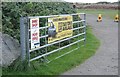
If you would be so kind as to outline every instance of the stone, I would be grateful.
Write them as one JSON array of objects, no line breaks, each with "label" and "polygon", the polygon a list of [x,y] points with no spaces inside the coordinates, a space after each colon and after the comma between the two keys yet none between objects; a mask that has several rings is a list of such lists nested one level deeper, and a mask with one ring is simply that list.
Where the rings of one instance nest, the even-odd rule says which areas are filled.
[{"label": "stone", "polygon": [[5,67],[7,67],[11,65],[12,62],[13,64],[13,61],[17,59],[20,55],[20,45],[18,41],[19,40],[14,39],[10,36],[7,34],[2,34],[1,38],[3,39],[1,40],[2,46],[2,64],[0,66]]}]

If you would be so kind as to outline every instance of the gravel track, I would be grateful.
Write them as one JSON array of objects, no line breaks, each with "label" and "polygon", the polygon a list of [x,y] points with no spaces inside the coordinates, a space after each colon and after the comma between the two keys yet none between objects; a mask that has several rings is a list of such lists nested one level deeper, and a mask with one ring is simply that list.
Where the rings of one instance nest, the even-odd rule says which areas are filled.
[{"label": "gravel track", "polygon": [[96,54],[87,60],[82,64],[62,74],[63,75],[118,75],[118,23],[114,22],[113,21],[112,19],[104,18],[103,18],[102,22],[96,22],[97,16],[93,15],[86,15],[87,19],[86,19],[88,24],[91,25],[94,35],[100,40],[101,44],[101,46],[99,48],[96,52]]}]

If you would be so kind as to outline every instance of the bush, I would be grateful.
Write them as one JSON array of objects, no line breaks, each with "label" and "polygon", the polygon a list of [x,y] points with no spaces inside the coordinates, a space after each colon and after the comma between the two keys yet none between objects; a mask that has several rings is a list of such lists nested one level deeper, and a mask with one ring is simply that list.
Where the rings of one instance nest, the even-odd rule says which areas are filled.
[{"label": "bush", "polygon": [[9,34],[10,35],[14,38],[20,40],[20,17],[25,16],[37,16],[50,15],[63,14],[67,14],[74,13],[76,12],[69,3],[59,2],[40,2],[42,3],[34,2],[3,2],[2,5],[2,22],[3,28],[2,26],[3,33]]}]

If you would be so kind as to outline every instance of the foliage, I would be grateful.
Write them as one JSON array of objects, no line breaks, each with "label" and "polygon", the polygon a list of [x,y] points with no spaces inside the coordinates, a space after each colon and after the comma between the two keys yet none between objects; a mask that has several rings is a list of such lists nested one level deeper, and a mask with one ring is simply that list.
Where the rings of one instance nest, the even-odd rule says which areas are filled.
[{"label": "foliage", "polygon": [[[38,2],[40,3],[36,2],[3,2],[2,5],[2,14],[3,12],[2,17],[3,29],[3,33],[9,34],[10,35],[15,38],[19,40],[20,36],[20,27],[19,29],[20,21],[20,17],[29,16],[39,16],[48,15],[63,14],[74,13],[76,12],[75,9],[72,8],[69,3],[59,2]],[[44,21],[43,19],[42,21]]]}]

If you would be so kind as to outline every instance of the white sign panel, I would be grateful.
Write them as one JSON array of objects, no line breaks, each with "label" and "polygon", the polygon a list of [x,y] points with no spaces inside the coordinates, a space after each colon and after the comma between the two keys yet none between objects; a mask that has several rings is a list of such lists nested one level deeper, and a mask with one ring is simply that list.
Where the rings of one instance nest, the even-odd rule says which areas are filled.
[{"label": "white sign panel", "polygon": [[33,18],[29,20],[31,21],[30,22],[31,36],[31,49],[32,49],[36,48],[40,46],[39,33],[39,18]]}]

